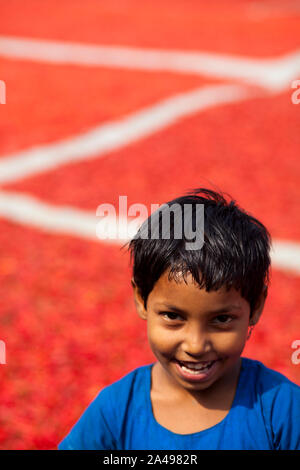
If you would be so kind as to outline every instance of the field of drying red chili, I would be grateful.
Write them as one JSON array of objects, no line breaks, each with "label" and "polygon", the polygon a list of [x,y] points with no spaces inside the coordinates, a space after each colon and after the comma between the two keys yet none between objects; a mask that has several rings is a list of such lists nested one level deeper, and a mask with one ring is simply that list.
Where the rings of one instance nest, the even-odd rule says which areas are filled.
[{"label": "field of drying red chili", "polygon": [[[71,0],[56,2],[33,0],[11,0],[1,4],[0,50],[0,79],[6,83],[6,103],[0,107],[0,175],[0,337],[6,346],[6,364],[0,364],[0,449],[54,449],[99,390],[139,366],[155,360],[147,343],[146,324],[136,315],[131,291],[129,255],[119,245],[106,243],[60,229],[50,230],[42,217],[34,224],[35,213],[21,205],[25,194],[55,208],[68,207],[95,214],[98,204],[109,203],[118,208],[119,195],[128,195],[128,205],[135,203],[162,203],[184,193],[189,188],[213,185],[230,194],[243,207],[266,225],[274,240],[300,243],[300,192],[299,133],[300,107],[291,102],[291,86],[287,84],[275,91],[232,75],[186,72],[164,68],[152,70],[144,66],[111,66],[57,61],[47,50],[42,60],[29,56],[21,44],[19,56],[10,48],[3,54],[2,37],[42,40],[104,46],[124,46],[144,50],[198,52],[265,61],[280,58],[296,51],[299,46],[300,17],[294,2],[261,1],[218,1],[206,2],[175,0],[140,2],[136,0],[102,2]],[[216,104],[177,118],[167,125],[90,159],[74,159],[6,181],[1,172],[11,156],[41,148],[41,162],[51,144],[81,135],[98,126],[121,121],[136,112],[193,90],[223,84],[241,86],[251,95],[244,99]],[[269,293],[263,315],[242,355],[259,360],[300,384],[300,365],[292,362],[292,342],[300,338],[300,269],[285,269],[273,265]],[[14,207],[4,208],[3,195],[20,195],[17,201],[26,220],[14,216]],[[17,176],[23,153],[12,170]]]}]

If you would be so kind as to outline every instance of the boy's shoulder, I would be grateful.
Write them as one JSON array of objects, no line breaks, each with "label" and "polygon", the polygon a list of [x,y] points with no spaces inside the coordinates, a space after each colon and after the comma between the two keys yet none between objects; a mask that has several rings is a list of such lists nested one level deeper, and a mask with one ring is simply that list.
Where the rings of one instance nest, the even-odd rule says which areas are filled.
[{"label": "boy's shoulder", "polygon": [[70,432],[60,444],[58,449],[114,449],[116,444],[122,442],[122,435],[124,424],[129,416],[135,416],[137,408],[141,411],[145,403],[145,394],[151,383],[151,364],[139,367],[131,371],[118,380],[99,390],[96,396],[73,427]]},{"label": "boy's shoulder", "polygon": [[133,396],[142,395],[147,386],[151,384],[151,368],[153,364],[143,365],[132,370],[117,380],[106,386],[99,391],[97,396],[96,401],[112,406],[117,404],[117,408],[120,409],[120,405],[122,408],[122,402],[125,407]]},{"label": "boy's shoulder", "polygon": [[300,391],[300,386],[293,382],[289,379],[283,374],[275,370],[270,368],[261,362],[260,361],[244,357],[243,358],[243,368],[247,370],[248,374],[251,374],[255,380],[256,386],[265,389],[271,388],[275,390],[282,388],[290,388],[295,390]]},{"label": "boy's shoulder", "polygon": [[143,365],[135,368],[130,371],[124,375],[119,379],[112,384],[112,385],[116,384],[121,385],[135,380],[138,378],[143,378],[144,376],[149,374],[154,363],[150,363],[150,364]]},{"label": "boy's shoulder", "polygon": [[260,361],[247,358],[243,358],[242,367],[243,376],[241,380],[241,405],[245,407],[257,421],[260,416],[262,416],[264,425],[271,444],[272,449],[300,449],[300,386],[293,382],[281,373],[270,368],[265,365]]},{"label": "boy's shoulder", "polygon": [[245,374],[247,378],[247,385],[252,384],[254,395],[261,404],[264,410],[269,413],[270,418],[276,418],[279,413],[282,417],[286,413],[285,417],[289,414],[296,412],[299,416],[300,410],[300,386],[293,382],[281,373],[266,366],[261,362],[253,359],[243,358],[243,364],[244,368],[248,373]]}]

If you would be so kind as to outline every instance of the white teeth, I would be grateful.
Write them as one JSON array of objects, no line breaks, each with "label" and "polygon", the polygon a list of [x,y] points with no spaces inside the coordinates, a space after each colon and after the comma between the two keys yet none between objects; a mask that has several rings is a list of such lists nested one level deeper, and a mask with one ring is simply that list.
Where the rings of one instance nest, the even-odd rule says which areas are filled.
[{"label": "white teeth", "polygon": [[194,375],[198,375],[202,373],[207,371],[210,367],[207,367],[196,370],[196,369],[194,370],[181,365],[182,370],[183,370],[189,373]]},{"label": "white teeth", "polygon": [[183,364],[184,366],[189,368],[192,369],[200,370],[200,369],[209,367],[214,361],[209,361],[211,362],[201,363],[187,363]]},{"label": "white teeth", "polygon": [[213,361],[209,363],[204,364],[206,365],[200,364],[193,364],[193,367],[185,366],[182,364],[180,364],[181,368],[185,371],[196,375],[202,372],[206,372],[210,368],[214,361]]}]

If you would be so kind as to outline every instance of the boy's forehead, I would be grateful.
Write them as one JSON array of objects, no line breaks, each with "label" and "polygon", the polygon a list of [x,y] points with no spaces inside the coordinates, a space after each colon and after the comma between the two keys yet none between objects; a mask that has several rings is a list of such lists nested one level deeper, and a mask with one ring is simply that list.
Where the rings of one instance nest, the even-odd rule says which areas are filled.
[{"label": "boy's forehead", "polygon": [[165,272],[159,279],[155,285],[149,296],[154,304],[173,304],[183,309],[189,305],[200,304],[209,308],[216,307],[220,308],[229,306],[242,307],[246,301],[246,300],[241,297],[240,293],[233,288],[228,290],[224,287],[216,291],[207,292],[204,288],[200,289],[199,285],[195,281],[190,273],[185,276],[186,282],[184,280],[182,276],[175,280],[173,279],[169,279],[169,272]]}]

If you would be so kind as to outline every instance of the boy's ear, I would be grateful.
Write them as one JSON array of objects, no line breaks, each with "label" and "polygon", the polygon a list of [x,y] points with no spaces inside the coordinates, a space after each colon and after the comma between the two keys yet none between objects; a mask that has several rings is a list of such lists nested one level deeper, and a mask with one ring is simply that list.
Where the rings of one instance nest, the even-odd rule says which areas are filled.
[{"label": "boy's ear", "polygon": [[257,324],[263,311],[268,292],[268,289],[266,285],[264,285],[264,287],[258,303],[257,306],[253,312],[253,313],[249,322],[250,325],[254,325]]},{"label": "boy's ear", "polygon": [[146,320],[147,316],[147,312],[144,306],[144,302],[141,296],[138,288],[134,281],[133,277],[131,280],[131,283],[133,288],[134,300],[136,308],[138,314],[142,319]]}]

